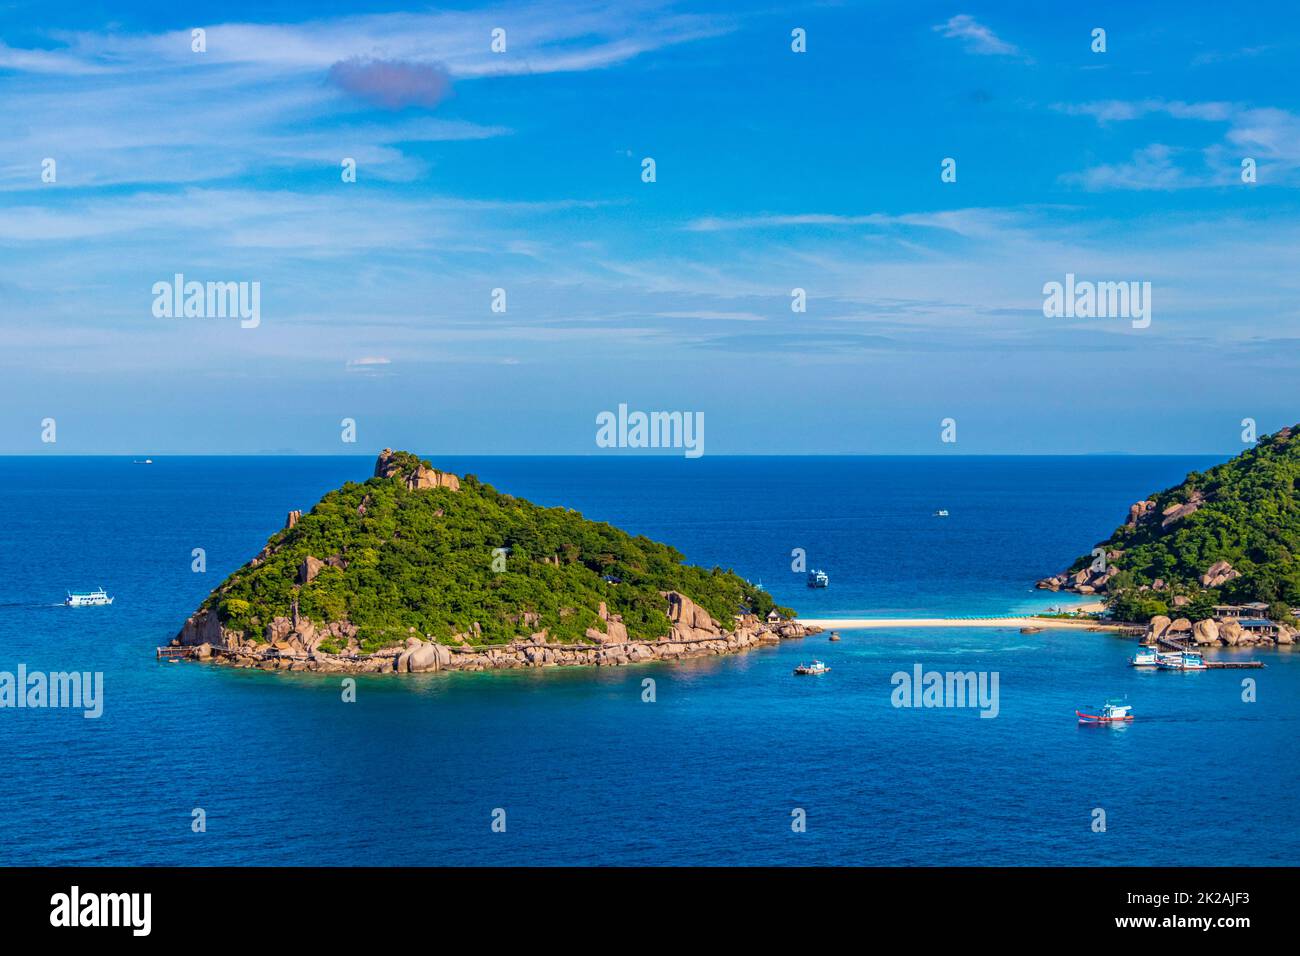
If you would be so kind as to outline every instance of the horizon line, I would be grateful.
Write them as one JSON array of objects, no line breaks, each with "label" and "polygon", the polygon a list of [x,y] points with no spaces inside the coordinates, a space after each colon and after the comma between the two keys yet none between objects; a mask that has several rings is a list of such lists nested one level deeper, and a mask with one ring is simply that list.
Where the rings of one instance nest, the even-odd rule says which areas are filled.
[{"label": "horizon line", "polygon": [[[707,454],[692,459],[680,454],[663,453],[649,454],[556,453],[448,452],[435,453],[441,457],[509,458],[577,458],[631,460],[700,460],[706,458],[910,458],[1042,458],[1139,457],[1152,458],[1220,456],[1226,453],[1222,450],[1149,453],[1111,450],[1092,452],[958,452],[936,453],[900,452],[819,452],[776,454],[768,452]],[[154,452],[143,454],[149,460],[165,458],[350,458],[371,459],[380,452],[354,452],[332,453],[258,451],[254,452]],[[0,452],[0,458],[140,458],[140,453],[114,452],[57,452]],[[433,457],[434,453],[418,452],[425,457]]]}]

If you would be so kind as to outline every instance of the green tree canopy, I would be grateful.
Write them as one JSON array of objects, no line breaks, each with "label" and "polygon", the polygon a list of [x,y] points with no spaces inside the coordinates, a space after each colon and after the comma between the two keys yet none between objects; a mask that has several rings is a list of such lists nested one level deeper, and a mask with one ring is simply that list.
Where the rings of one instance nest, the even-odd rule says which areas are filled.
[{"label": "green tree canopy", "polygon": [[[563,508],[545,508],[505,494],[467,474],[456,492],[444,487],[409,490],[399,476],[346,484],[327,495],[292,527],[273,535],[262,555],[235,571],[205,601],[203,609],[216,609],[224,624],[257,641],[273,618],[290,616],[295,598],[301,614],[318,624],[344,620],[355,625],[367,650],[402,642],[412,629],[441,640],[481,628],[472,641],[499,643],[546,628],[552,641],[576,641],[591,627],[604,628],[597,614],[601,602],[621,617],[633,639],[654,639],[670,633],[664,590],[683,592],[727,628],[742,606],[763,617],[776,605],[770,595],[729,570],[689,566],[675,549]],[[309,556],[328,562],[307,585],[298,583],[299,566]],[[418,468],[419,458],[400,452],[397,460]]]}]

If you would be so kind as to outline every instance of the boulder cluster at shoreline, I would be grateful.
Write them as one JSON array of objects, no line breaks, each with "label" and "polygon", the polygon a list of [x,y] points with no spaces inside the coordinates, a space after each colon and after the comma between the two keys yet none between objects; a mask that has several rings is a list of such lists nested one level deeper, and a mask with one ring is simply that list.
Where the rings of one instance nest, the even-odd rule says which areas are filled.
[{"label": "boulder cluster at shoreline", "polygon": [[1199,646],[1245,647],[1250,646],[1268,647],[1279,646],[1290,646],[1296,643],[1297,632],[1286,625],[1276,625],[1276,633],[1271,634],[1254,632],[1245,628],[1237,621],[1208,619],[1191,622],[1187,617],[1172,619],[1163,615],[1156,615],[1150,621],[1143,639],[1147,643],[1154,643],[1162,639],[1186,641]]},{"label": "boulder cluster at shoreline", "polygon": [[[250,642],[239,632],[225,629],[212,611],[201,611],[190,617],[172,645],[189,649],[187,657],[244,668],[311,672],[391,674],[571,666],[609,666],[725,655],[820,633],[822,628],[793,621],[762,622],[751,617],[738,619],[732,629],[725,629],[697,604],[678,592],[664,592],[672,631],[656,640],[630,640],[623,623],[602,604],[599,611],[606,630],[589,629],[586,643],[554,643],[543,629],[526,639],[499,645],[473,644],[474,632],[456,635],[451,645],[413,634],[401,645],[363,654],[355,636],[356,628],[344,621],[318,627],[306,620],[275,619],[268,628],[267,642]],[[321,646],[330,640],[347,642],[339,653],[330,653]]]}]

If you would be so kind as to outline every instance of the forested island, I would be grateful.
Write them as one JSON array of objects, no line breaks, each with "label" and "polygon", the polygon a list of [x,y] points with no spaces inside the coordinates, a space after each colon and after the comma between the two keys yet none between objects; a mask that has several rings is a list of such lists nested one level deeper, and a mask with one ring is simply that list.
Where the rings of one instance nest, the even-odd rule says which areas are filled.
[{"label": "forested island", "polygon": [[[1296,610],[1300,605],[1300,505],[1300,425],[1265,436],[1242,454],[1131,505],[1126,523],[1062,573],[1039,581],[1037,587],[1103,596],[1112,617],[1137,623],[1172,615],[1191,624],[1239,619],[1269,623],[1256,629],[1280,643],[1291,643],[1297,627]],[[1218,631],[1207,624],[1201,632]]]},{"label": "forested island", "polygon": [[728,569],[692,567],[676,549],[562,508],[546,508],[499,491],[472,475],[452,476],[413,454],[384,448],[369,481],[348,483],[324,496],[307,514],[295,510],[259,554],[219,584],[171,642],[189,656],[269,669],[388,672],[586,664],[618,664],[728,653],[815,631],[793,621],[794,611],[777,606],[769,594]]}]

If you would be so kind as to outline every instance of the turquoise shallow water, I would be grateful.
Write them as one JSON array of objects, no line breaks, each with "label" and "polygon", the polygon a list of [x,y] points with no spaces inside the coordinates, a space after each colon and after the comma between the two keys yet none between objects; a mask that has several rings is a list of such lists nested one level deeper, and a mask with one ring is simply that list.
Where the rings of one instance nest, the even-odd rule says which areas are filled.
[{"label": "turquoise shallow water", "polygon": [[[9,530],[0,559],[0,668],[104,671],[105,716],[91,721],[69,711],[0,710],[0,755],[12,781],[0,803],[0,860],[6,863],[273,864],[747,863],[808,864],[1294,864],[1300,861],[1295,790],[1300,722],[1300,664],[1292,653],[1265,652],[1263,672],[1147,673],[1124,667],[1131,644],[1102,635],[982,629],[846,631],[838,644],[816,637],[722,659],[617,669],[434,675],[360,680],[357,703],[342,703],[337,678],[154,663],[151,648],[167,639],[219,578],[255,553],[291,507],[308,507],[328,488],[369,474],[371,459],[161,459],[146,468],[119,459],[0,459]],[[1111,531],[1134,499],[1206,464],[1204,459],[488,459],[436,461],[545,504],[562,504],[677,545],[693,561],[733,566],[809,616],[993,614],[1052,600],[1029,586]],[[981,720],[973,709],[895,709],[890,675],[915,666],[998,674],[1000,716]],[[1078,728],[1072,711],[1126,694],[1139,719],[1125,728]],[[71,611],[55,605],[65,589],[102,585],[118,597],[112,608]],[[788,567],[795,546],[832,576],[831,588],[811,593]],[[794,678],[790,668],[815,654],[833,667],[823,678]],[[191,548],[207,548],[209,574],[190,572]],[[192,808],[207,811],[207,833],[190,832]],[[1256,703],[1241,701],[1244,677],[1258,681]],[[791,831],[792,810],[806,811],[807,832]],[[494,809],[505,809],[506,833],[491,831]],[[1095,808],[1106,811],[1105,833],[1090,828]],[[655,680],[656,701],[642,702],[644,679]]]}]

